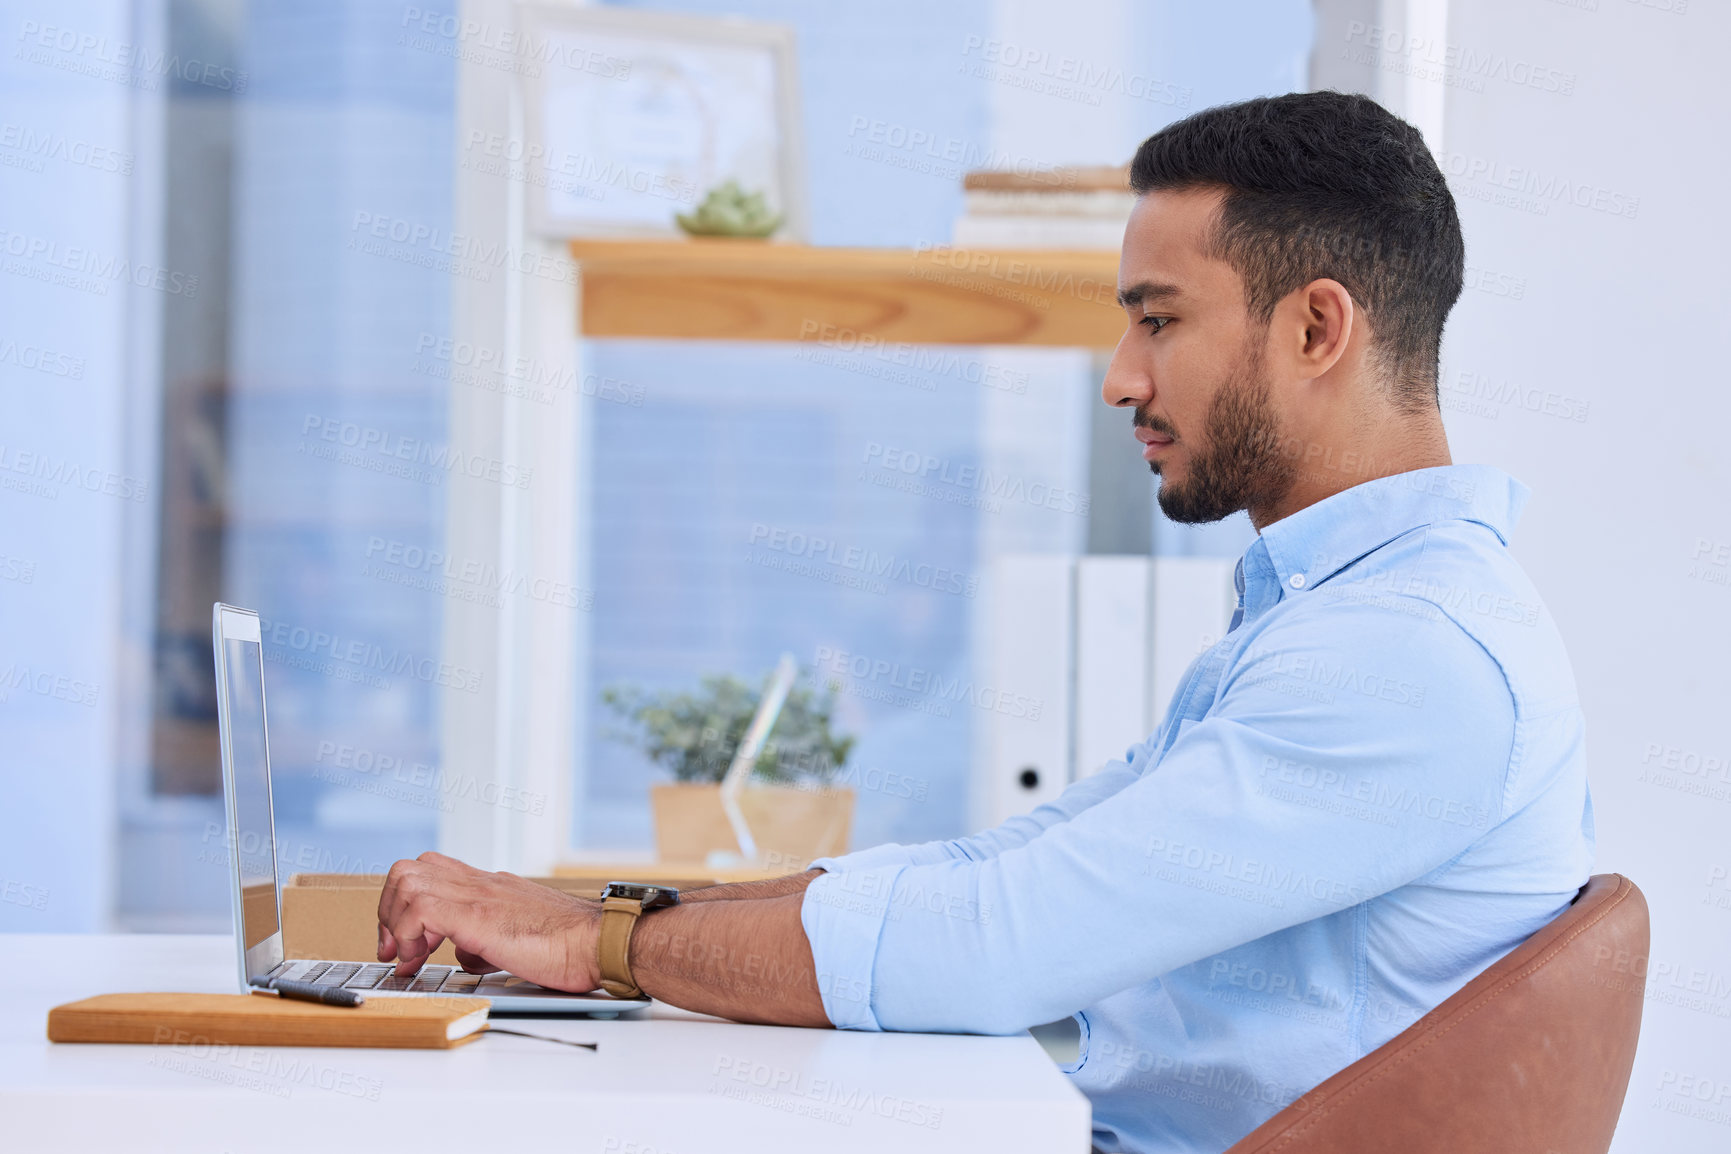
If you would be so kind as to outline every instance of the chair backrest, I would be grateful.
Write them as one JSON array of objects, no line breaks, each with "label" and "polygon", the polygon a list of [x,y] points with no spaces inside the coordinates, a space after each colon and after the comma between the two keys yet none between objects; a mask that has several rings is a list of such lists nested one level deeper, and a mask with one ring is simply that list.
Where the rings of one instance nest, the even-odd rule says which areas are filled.
[{"label": "chair backrest", "polygon": [[1457,1154],[1464,1151],[1542,1151],[1551,1154],[1606,1154],[1622,1107],[1639,1035],[1649,943],[1649,918],[1645,898],[1629,878],[1609,873],[1592,877],[1565,912],[1398,1036],[1309,1091],[1232,1147],[1226,1154]]}]

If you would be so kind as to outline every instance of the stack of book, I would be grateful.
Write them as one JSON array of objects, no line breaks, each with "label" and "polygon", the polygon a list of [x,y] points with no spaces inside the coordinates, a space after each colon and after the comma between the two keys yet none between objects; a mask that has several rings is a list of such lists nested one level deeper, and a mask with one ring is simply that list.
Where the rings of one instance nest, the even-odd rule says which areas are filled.
[{"label": "stack of book", "polygon": [[953,242],[956,247],[1028,249],[1119,249],[1134,197],[1128,188],[1128,165],[1057,168],[1029,172],[975,171],[964,176],[965,210],[955,226]]}]

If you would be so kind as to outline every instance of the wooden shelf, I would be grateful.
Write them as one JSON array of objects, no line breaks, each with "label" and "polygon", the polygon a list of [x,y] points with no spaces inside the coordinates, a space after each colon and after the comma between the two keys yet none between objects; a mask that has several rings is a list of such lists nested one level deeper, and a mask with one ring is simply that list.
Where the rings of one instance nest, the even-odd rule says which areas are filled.
[{"label": "wooden shelf", "polygon": [[846,346],[867,335],[885,343],[1030,345],[1109,348],[1115,345],[1127,324],[1115,301],[1118,255],[1113,251],[973,250],[939,246],[926,250],[833,248],[739,240],[615,241],[578,240],[569,245],[582,279],[580,329],[584,336],[759,341],[822,341]]}]

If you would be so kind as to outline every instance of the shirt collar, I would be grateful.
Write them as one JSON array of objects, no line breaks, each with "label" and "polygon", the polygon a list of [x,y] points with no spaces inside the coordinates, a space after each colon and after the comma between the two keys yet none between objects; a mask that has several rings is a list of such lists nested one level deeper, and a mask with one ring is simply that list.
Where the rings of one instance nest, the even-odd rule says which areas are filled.
[{"label": "shirt collar", "polygon": [[1410,471],[1368,481],[1316,502],[1266,527],[1241,561],[1245,587],[1242,603],[1251,617],[1282,597],[1315,588],[1355,561],[1412,530],[1447,520],[1467,520],[1486,525],[1504,545],[1530,494],[1529,488],[1497,468],[1480,465],[1456,465]]}]

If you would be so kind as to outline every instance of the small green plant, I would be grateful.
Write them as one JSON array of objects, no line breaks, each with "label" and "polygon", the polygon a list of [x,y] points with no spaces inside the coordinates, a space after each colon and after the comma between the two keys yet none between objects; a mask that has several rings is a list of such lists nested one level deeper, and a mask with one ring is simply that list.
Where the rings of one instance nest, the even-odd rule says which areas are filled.
[{"label": "small green plant", "polygon": [[[613,685],[602,690],[602,701],[630,727],[609,735],[635,745],[682,783],[720,783],[749,725],[764,691],[730,675],[703,676],[698,692],[649,692],[630,685]],[[844,768],[856,738],[831,733],[835,689],[828,687],[820,694],[808,685],[791,689],[753,770],[753,779],[770,783],[829,780]]]},{"label": "small green plant", "polygon": [[676,221],[683,230],[692,235],[758,238],[769,237],[782,222],[782,216],[770,209],[762,191],[745,192],[736,181],[730,179],[710,190],[692,214],[676,214]]}]

